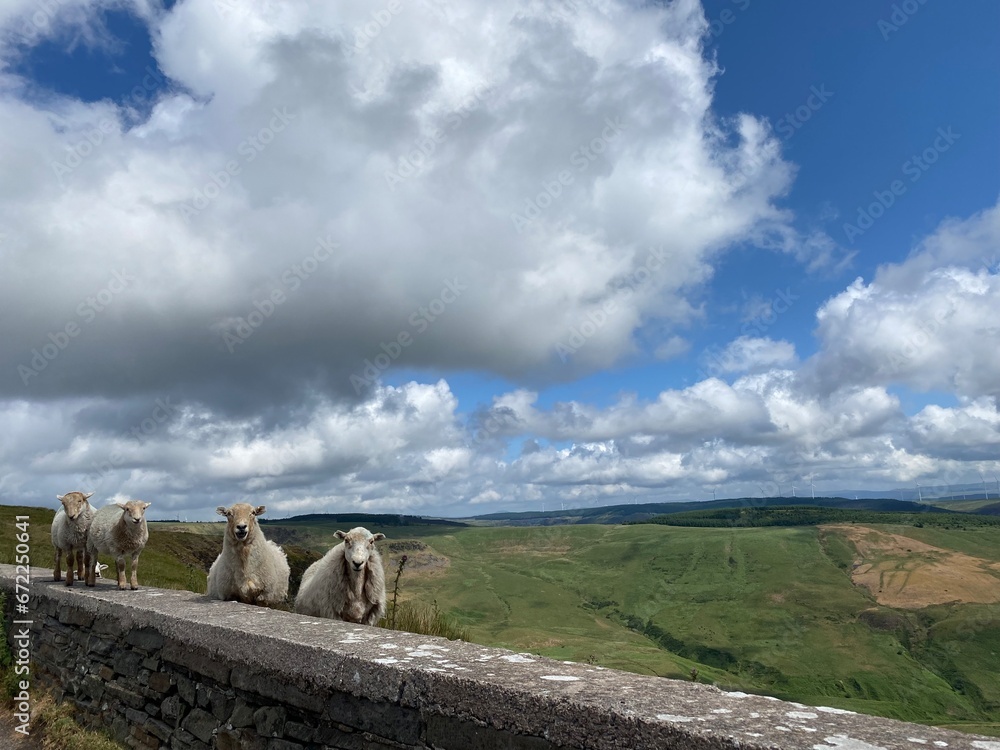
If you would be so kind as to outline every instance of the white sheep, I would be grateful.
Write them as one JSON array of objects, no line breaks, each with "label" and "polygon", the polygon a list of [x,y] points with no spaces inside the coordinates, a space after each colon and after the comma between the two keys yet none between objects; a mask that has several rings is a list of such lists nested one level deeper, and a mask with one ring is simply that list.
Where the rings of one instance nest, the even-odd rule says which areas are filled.
[{"label": "white sheep", "polygon": [[255,508],[247,503],[237,503],[228,508],[221,506],[217,508],[217,513],[228,517],[223,542],[223,550],[212,565],[208,575],[207,593],[210,598],[224,600],[235,600],[243,603],[270,606],[282,604],[287,596],[290,571],[286,556],[281,547],[265,538],[256,518],[265,512],[266,507],[262,505]]},{"label": "white sheep", "polygon": [[148,530],[144,513],[151,503],[135,500],[122,503],[110,504],[99,509],[95,514],[87,539],[88,568],[86,582],[88,586],[96,586],[96,571],[99,553],[114,556],[116,563],[118,589],[124,590],[126,586],[126,556],[131,558],[130,589],[137,590],[137,569],[138,557],[148,541]]},{"label": "white sheep", "polygon": [[386,608],[385,579],[382,560],[374,543],[385,538],[383,533],[373,534],[363,527],[357,527],[348,532],[336,531],[336,537],[344,541],[334,547],[322,558],[313,563],[304,573],[293,610],[301,614],[365,624],[374,626],[384,616]]},{"label": "white sheep", "polygon": [[85,579],[86,538],[94,516],[94,509],[87,500],[94,494],[75,491],[56,496],[62,505],[54,517],[51,528],[51,536],[52,544],[55,549],[54,581],[61,581],[62,555],[67,554],[66,586],[72,586],[74,581],[74,568],[78,579]]}]

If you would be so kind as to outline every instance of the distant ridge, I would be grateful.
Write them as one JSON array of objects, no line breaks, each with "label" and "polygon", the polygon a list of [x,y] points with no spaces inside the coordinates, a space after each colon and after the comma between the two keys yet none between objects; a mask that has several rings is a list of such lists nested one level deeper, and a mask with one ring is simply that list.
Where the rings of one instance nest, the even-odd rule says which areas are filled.
[{"label": "distant ridge", "polygon": [[813,506],[851,510],[911,513],[961,513],[923,503],[896,500],[892,498],[869,498],[851,499],[840,497],[795,498],[781,497],[764,498],[739,498],[718,500],[615,505],[589,508],[579,508],[555,511],[534,511],[495,513],[469,517],[461,520],[473,525],[499,525],[522,526],[577,524],[620,524],[647,520],[658,515],[728,508],[757,508],[779,506]]},{"label": "distant ridge", "polygon": [[421,516],[393,514],[342,513],[334,514],[315,513],[302,515],[281,519],[271,519],[261,518],[260,523],[265,524],[285,525],[306,524],[313,526],[320,524],[329,524],[387,526],[413,526],[424,525],[464,527],[469,525],[459,520],[434,518]]}]

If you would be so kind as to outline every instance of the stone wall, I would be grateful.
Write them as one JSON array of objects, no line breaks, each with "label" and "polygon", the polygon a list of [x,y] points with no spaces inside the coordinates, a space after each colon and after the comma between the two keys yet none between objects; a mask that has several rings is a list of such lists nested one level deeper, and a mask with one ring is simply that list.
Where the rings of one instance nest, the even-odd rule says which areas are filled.
[{"label": "stone wall", "polygon": [[[330,621],[229,602],[216,602],[189,592],[148,589],[120,591],[104,580],[94,589],[51,582],[51,571],[32,569],[29,612],[16,618],[32,620],[32,679],[77,707],[81,722],[103,726],[130,747],[187,749],[414,748],[541,750],[548,748],[626,748],[866,750],[905,748],[909,750],[1000,750],[1000,741],[820,707],[814,708],[692,683],[647,677],[452,641]],[[6,592],[8,635],[13,615],[14,567],[0,565],[0,590]]]}]

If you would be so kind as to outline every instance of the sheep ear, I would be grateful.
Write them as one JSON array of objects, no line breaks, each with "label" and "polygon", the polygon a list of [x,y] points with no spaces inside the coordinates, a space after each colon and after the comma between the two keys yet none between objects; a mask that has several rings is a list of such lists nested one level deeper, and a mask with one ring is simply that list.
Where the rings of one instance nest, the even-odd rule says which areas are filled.
[{"label": "sheep ear", "polygon": [[263,515],[266,511],[266,506],[262,505],[254,509],[254,515],[257,516]]},{"label": "sheep ear", "polygon": [[150,506],[152,504],[149,502],[144,502],[143,505],[143,510],[144,510]]},{"label": "sheep ear", "polygon": [[216,510],[216,513],[220,515],[227,516],[229,515],[228,510],[225,506],[218,506]]},{"label": "sheep ear", "polygon": [[127,505],[126,503],[118,502],[119,503],[115,503],[115,505],[123,510],[127,510]]},{"label": "sheep ear", "polygon": [[385,534],[381,533],[375,533],[373,536],[373,541],[377,542],[386,539]]},{"label": "sheep ear", "polygon": [[56,495],[57,499],[61,502],[65,502],[65,495]]},{"label": "sheep ear", "polygon": [[83,493],[84,500],[88,500],[90,497],[94,495],[94,492],[89,492],[91,493]]},{"label": "sheep ear", "polygon": [[338,530],[335,532],[335,536],[339,539],[343,540],[347,535],[346,532],[340,531],[342,530]]}]

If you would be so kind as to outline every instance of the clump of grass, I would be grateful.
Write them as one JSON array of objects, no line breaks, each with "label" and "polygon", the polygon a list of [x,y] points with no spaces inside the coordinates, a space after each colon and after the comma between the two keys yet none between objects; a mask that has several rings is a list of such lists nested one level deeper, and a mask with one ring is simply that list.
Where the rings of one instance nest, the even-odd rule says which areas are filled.
[{"label": "clump of grass", "polygon": [[413,601],[403,602],[398,605],[395,620],[395,625],[392,629],[424,635],[438,636],[453,640],[471,640],[467,628],[458,625],[446,615],[440,611],[436,599],[429,605],[422,602]]},{"label": "clump of grass", "polygon": [[41,736],[43,750],[126,750],[124,746],[113,740],[103,732],[86,729],[77,724],[73,717],[73,708],[67,704],[57,704],[49,694],[36,694],[33,707],[32,736]]},{"label": "clump of grass", "polygon": [[408,560],[408,555],[402,555],[399,560],[394,580],[390,605],[387,614],[379,623],[379,627],[425,635],[438,636],[453,640],[471,640],[467,629],[454,623],[449,617],[440,611],[436,599],[430,605],[415,601],[399,602],[400,582],[403,570]]}]

